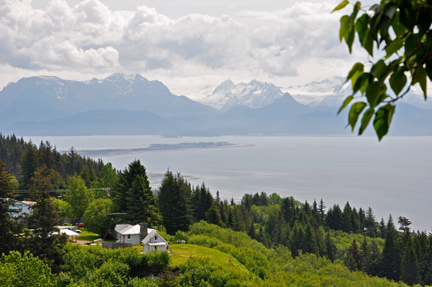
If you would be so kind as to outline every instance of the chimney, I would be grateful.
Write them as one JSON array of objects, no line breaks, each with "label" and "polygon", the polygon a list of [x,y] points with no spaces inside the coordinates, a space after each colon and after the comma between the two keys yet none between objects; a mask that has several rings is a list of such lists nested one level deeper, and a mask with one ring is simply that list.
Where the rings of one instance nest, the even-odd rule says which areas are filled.
[{"label": "chimney", "polygon": [[141,223],[139,224],[140,226],[140,241],[141,243],[143,239],[147,236],[147,232],[148,224],[146,223]]}]

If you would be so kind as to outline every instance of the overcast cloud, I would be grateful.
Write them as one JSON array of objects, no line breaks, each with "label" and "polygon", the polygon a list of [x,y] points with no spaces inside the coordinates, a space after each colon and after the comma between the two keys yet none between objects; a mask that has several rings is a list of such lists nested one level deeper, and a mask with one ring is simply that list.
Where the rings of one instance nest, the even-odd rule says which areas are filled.
[{"label": "overcast cloud", "polygon": [[[245,1],[232,1],[240,5],[232,6],[233,13],[220,14],[216,11],[209,13],[191,0],[189,5],[195,13],[187,14],[187,6],[182,15],[166,8],[168,16],[149,6],[142,5],[132,10],[130,3],[125,6],[128,10],[118,9],[120,1],[112,2],[111,7],[98,0],[72,1],[54,0],[46,4],[14,0],[2,0],[0,6],[0,87],[25,76],[45,74],[80,80],[96,77],[103,77],[115,72],[138,73],[152,80],[157,79],[165,83],[174,93],[196,96],[204,94],[229,77],[235,82],[254,79],[271,82],[284,87],[346,74],[353,62],[364,55],[349,55],[346,46],[339,43],[338,34],[340,13],[330,14],[336,2],[301,2],[287,1],[289,6],[282,8],[281,1],[276,1],[273,9],[264,9],[261,5],[267,1],[250,1],[260,6],[245,8]],[[204,13],[197,13],[201,8]]]}]

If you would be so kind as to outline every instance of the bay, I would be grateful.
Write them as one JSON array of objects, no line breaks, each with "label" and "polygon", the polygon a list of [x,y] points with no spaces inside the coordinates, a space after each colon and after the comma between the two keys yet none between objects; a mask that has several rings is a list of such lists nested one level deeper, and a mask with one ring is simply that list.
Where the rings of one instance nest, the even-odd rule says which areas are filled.
[{"label": "bay", "polygon": [[179,172],[195,185],[205,183],[214,195],[218,189],[222,198],[240,201],[243,194],[263,191],[269,194],[275,192],[283,196],[292,196],[298,200],[312,202],[322,198],[327,207],[335,203],[344,206],[348,200],[352,207],[372,208],[379,222],[382,216],[386,222],[390,213],[397,224],[397,216],[405,216],[413,222],[412,228],[432,232],[432,194],[431,190],[432,184],[432,137],[386,137],[381,143],[374,137],[326,137],[276,136],[272,137],[244,136],[162,138],[158,136],[108,136],[34,137],[30,139],[36,143],[48,140],[60,150],[66,151],[72,146],[78,150],[121,149],[133,149],[142,148],[152,144],[168,144],[210,142],[227,142],[243,146],[203,149],[169,150],[116,155],[99,156],[106,162],[110,162],[118,169],[124,169],[133,159],[140,159],[146,168],[153,188],[157,188],[164,173],[169,169],[174,172]]}]

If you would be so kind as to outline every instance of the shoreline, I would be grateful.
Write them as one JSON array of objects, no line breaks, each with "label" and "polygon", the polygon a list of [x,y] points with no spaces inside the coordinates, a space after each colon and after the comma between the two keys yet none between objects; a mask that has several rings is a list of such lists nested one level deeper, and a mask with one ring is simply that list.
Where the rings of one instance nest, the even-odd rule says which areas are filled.
[{"label": "shoreline", "polygon": [[146,153],[151,152],[183,151],[186,150],[199,150],[210,149],[233,148],[252,147],[256,145],[250,144],[235,144],[224,142],[215,143],[211,142],[205,143],[199,142],[201,143],[192,143],[170,144],[152,144],[148,147],[143,148],[123,149],[103,149],[81,150],[76,150],[76,153],[87,157],[110,156],[115,156]]}]

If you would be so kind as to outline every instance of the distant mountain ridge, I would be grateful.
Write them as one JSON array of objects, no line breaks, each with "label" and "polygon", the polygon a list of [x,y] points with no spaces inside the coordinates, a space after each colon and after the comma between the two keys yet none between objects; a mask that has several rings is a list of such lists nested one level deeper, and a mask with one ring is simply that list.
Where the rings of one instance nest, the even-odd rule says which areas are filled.
[{"label": "distant mountain ridge", "polygon": [[165,85],[158,81],[149,81],[140,75],[128,76],[121,74],[114,74],[102,80],[94,79],[84,82],[63,80],[56,77],[38,77],[24,78],[15,83],[9,85],[0,92],[0,127],[9,124],[19,121],[45,120],[70,116],[78,112],[106,109],[119,109],[135,111],[147,111],[162,117],[195,116],[212,114],[218,111],[210,107],[193,101],[186,97],[173,95]]},{"label": "distant mountain ridge", "polygon": [[[270,83],[264,83],[254,80],[249,83],[241,83],[236,85],[230,81],[226,81],[214,89],[213,95],[200,103],[183,96],[173,95],[165,85],[158,81],[150,81],[139,75],[131,76],[120,74],[114,74],[104,79],[94,79],[84,82],[63,80],[56,77],[38,77],[24,78],[5,87],[0,93],[0,132],[5,134],[32,135],[132,135],[142,134],[172,136],[210,136],[260,134],[265,135],[329,135],[352,134],[346,127],[348,109],[336,117],[336,112],[350,87],[343,86],[341,78],[317,82],[313,82],[308,85],[288,88],[289,93],[283,93],[281,89]],[[423,110],[403,102],[397,107],[390,135],[432,135],[432,110]],[[302,96],[309,97],[307,104],[298,101]],[[206,101],[212,101],[214,107],[202,104]],[[372,127],[365,134],[373,134]],[[312,101],[320,95],[319,101]]]}]

